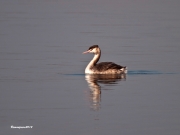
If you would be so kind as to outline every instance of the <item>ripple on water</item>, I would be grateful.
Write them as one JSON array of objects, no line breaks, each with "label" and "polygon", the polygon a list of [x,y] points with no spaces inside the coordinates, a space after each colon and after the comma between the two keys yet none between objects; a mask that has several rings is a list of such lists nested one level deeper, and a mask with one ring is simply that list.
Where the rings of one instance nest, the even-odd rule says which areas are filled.
[{"label": "ripple on water", "polygon": [[127,74],[130,75],[153,75],[166,74],[176,74],[174,73],[164,73],[159,71],[153,70],[130,70],[130,72],[129,70]]},{"label": "ripple on water", "polygon": [[[164,72],[163,72],[155,70],[129,70],[127,74],[128,75],[152,75],[167,74],[176,74],[178,73]],[[76,73],[71,73],[73,74],[65,74],[63,75],[77,76],[83,76],[87,74],[82,74],[78,73],[80,74]]]}]

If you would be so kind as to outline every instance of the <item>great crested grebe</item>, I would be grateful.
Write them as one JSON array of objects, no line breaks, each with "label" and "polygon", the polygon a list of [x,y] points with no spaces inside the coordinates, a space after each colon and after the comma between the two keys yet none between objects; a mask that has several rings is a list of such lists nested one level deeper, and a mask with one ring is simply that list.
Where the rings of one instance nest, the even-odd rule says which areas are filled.
[{"label": "great crested grebe", "polygon": [[118,65],[112,62],[102,62],[97,64],[97,63],[99,60],[101,55],[101,51],[98,45],[94,45],[90,47],[87,51],[83,52],[83,54],[88,53],[94,53],[94,57],[93,58],[87,66],[85,70],[85,73],[88,74],[123,74],[127,73],[127,67],[125,66]]}]

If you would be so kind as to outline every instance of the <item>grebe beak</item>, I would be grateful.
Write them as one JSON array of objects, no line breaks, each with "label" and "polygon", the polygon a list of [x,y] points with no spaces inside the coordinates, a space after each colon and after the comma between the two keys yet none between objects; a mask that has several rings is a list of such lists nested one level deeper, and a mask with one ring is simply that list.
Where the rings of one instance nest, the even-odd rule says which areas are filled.
[{"label": "grebe beak", "polygon": [[84,52],[81,54],[85,54],[90,52],[90,50],[88,50]]}]

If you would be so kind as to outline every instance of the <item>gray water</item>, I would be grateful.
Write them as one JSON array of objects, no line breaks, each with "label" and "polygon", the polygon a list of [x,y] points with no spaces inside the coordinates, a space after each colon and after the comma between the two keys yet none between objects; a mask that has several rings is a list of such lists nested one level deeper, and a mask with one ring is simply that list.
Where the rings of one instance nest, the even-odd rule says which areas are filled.
[{"label": "gray water", "polygon": [[[79,0],[74,1],[60,0],[32,0],[28,1],[24,0],[1,0],[0,3],[0,134],[12,135],[16,134],[21,135],[47,135],[51,134],[68,135],[153,135],[180,135],[180,129],[180,51],[180,2],[177,0],[153,0],[149,1],[133,0],[96,0]],[[105,78],[88,76],[84,75],[84,69],[93,56],[90,54],[82,55],[82,52],[87,50],[90,46],[98,43],[102,51],[102,56],[100,61],[111,61],[128,67],[129,72],[126,76]],[[33,126],[33,128],[17,129],[10,126]]]}]

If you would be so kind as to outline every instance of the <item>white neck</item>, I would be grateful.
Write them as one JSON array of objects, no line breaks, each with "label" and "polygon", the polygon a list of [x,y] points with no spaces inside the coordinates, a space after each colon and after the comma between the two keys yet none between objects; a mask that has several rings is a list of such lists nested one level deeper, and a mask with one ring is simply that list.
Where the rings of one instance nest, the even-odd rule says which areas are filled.
[{"label": "white neck", "polygon": [[87,66],[85,70],[85,73],[89,74],[87,73],[92,73],[93,69],[93,68],[99,60],[101,55],[101,52],[97,53],[96,53],[93,58]]}]

